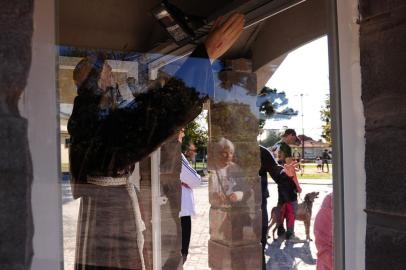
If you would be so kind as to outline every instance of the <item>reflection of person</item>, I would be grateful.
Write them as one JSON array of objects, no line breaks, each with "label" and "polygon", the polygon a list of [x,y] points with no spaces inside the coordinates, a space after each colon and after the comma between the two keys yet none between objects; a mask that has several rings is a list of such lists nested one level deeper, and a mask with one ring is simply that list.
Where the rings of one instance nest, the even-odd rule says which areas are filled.
[{"label": "reflection of person", "polygon": [[68,130],[71,136],[70,159],[72,178],[72,191],[75,198],[82,197],[78,223],[77,242],[75,264],[75,269],[129,269],[145,269],[143,254],[143,232],[145,226],[141,217],[137,191],[129,179],[136,162],[147,156],[161,144],[199,114],[204,101],[212,90],[212,73],[210,60],[220,57],[236,40],[241,33],[244,19],[242,15],[234,14],[225,21],[221,19],[216,22],[204,44],[199,45],[174,76],[163,87],[152,89],[145,93],[141,93],[131,102],[122,107],[113,105],[108,94],[112,83],[111,68],[101,56],[84,58],[74,69],[74,78],[78,94],[74,101],[73,111],[68,124]]},{"label": "reflection of person", "polygon": [[142,91],[137,83],[137,80],[133,77],[128,77],[126,80],[126,82],[133,96],[133,97],[137,97]]},{"label": "reflection of person", "polygon": [[[213,220],[217,224],[215,233],[221,237],[231,237],[225,240],[240,241],[246,240],[247,237],[251,237],[256,232],[252,229],[258,224],[258,220],[251,216],[249,210],[253,205],[253,201],[252,190],[249,184],[242,168],[233,161],[235,152],[234,144],[226,138],[222,138],[211,145],[211,150],[213,164],[212,167],[213,171],[210,173],[209,184],[209,195],[211,204],[217,208],[223,208]],[[230,222],[232,225],[232,232],[229,226]],[[241,267],[244,268],[243,264]]]},{"label": "reflection of person", "polygon": [[[201,178],[199,174],[191,167],[185,155],[181,154],[182,160],[182,165],[180,177],[182,187],[181,206],[181,211],[179,215],[181,219],[182,239],[182,247],[181,252],[183,259],[183,263],[187,259],[191,234],[191,216],[195,215],[195,205],[194,200],[193,189],[199,186],[201,182]],[[181,143],[184,136],[184,129],[181,129],[178,139]]]},{"label": "reflection of person", "polygon": [[332,211],[333,213],[332,204],[332,193],[330,193],[324,199],[320,209],[315,218],[314,227],[315,242],[317,250],[317,270],[334,270],[333,263],[333,228]]},{"label": "reflection of person", "polygon": [[328,160],[330,159],[330,156],[327,149],[325,149],[322,154],[322,172],[324,172],[324,165],[326,165],[327,169],[327,174],[329,171],[329,164]]},{"label": "reflection of person", "polygon": [[245,202],[251,194],[241,169],[238,165],[233,162],[234,152],[235,151],[233,143],[227,139],[221,138],[214,146],[213,150],[214,154],[215,170],[215,177],[213,178],[212,185],[213,198],[220,204],[231,203],[231,204]]},{"label": "reflection of person", "polygon": [[267,241],[268,214],[267,207],[267,198],[269,197],[268,182],[267,173],[271,173],[271,159],[273,159],[271,152],[263,146],[260,146],[260,154],[261,166],[259,172],[261,179],[261,192],[262,198],[261,202],[262,222],[261,245],[262,243],[262,257],[263,265],[262,269],[265,270],[266,268],[265,253],[265,249]]}]

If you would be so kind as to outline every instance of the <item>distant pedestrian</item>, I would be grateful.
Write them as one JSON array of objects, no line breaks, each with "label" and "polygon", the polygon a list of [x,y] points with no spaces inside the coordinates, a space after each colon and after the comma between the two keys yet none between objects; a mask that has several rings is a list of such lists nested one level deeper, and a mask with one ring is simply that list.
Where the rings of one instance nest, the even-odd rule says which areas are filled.
[{"label": "distant pedestrian", "polygon": [[326,165],[327,169],[327,173],[329,173],[329,162],[330,156],[328,152],[328,148],[327,150],[326,148],[322,154],[322,172],[324,172],[324,165]]},{"label": "distant pedestrian", "polygon": [[318,157],[317,155],[316,160],[317,168],[317,172],[321,172],[322,168],[322,161],[319,155]]}]

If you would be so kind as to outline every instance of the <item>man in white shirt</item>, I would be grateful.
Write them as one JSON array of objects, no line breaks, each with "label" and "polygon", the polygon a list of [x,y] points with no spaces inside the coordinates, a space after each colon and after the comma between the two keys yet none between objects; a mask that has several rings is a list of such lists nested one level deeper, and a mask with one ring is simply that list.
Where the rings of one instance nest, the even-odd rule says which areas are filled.
[{"label": "man in white shirt", "polygon": [[[195,215],[195,205],[194,201],[193,188],[198,187],[201,183],[201,178],[199,174],[192,168],[183,153],[181,154],[182,160],[182,165],[180,177],[182,187],[181,208],[179,215],[181,219],[182,239],[182,246],[181,253],[183,258],[183,262],[185,262],[187,258],[190,240],[191,234],[191,216]],[[185,136],[184,129],[181,129],[178,138],[179,142],[182,142],[183,137]]]}]

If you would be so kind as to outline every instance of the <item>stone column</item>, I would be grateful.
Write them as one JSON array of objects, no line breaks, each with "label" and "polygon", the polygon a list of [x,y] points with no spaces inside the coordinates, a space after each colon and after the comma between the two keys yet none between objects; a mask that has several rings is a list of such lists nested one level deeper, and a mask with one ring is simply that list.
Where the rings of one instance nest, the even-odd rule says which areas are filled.
[{"label": "stone column", "polygon": [[359,4],[360,10],[360,46],[362,89],[362,97],[365,113],[366,123],[365,127],[366,149],[365,158],[367,206],[366,255],[366,270],[391,269],[404,269],[406,264],[405,250],[406,246],[406,202],[405,198],[406,190],[404,157],[406,148],[406,84],[404,67],[406,62],[406,5],[404,1],[388,0],[379,1],[375,0],[360,0]]},{"label": "stone column", "polygon": [[32,241],[33,235],[33,224],[31,202],[32,166],[27,137],[27,121],[20,116],[18,109],[18,101],[25,87],[31,63],[31,41],[33,29],[33,3],[29,0],[17,0],[15,1],[2,1],[0,5],[0,14],[1,18],[0,31],[0,139],[1,146],[0,151],[0,172],[1,176],[0,187],[0,237],[1,241],[0,250],[0,269],[30,269],[33,253]]},{"label": "stone column", "polygon": [[[224,71],[221,72],[216,80],[216,99],[212,102],[209,115],[209,132],[210,136],[208,157],[210,174],[209,179],[210,221],[210,239],[208,244],[209,252],[209,267],[214,270],[228,270],[261,269],[262,262],[260,241],[261,235],[261,212],[260,208],[261,200],[260,184],[258,176],[258,170],[260,165],[259,148],[256,140],[258,132],[258,123],[257,110],[255,106],[256,94],[256,76],[251,71],[250,61],[243,59],[226,61]],[[222,168],[219,161],[218,144],[221,140],[233,145],[234,149],[233,163]],[[241,197],[236,203],[229,200],[231,192],[240,193]]]}]

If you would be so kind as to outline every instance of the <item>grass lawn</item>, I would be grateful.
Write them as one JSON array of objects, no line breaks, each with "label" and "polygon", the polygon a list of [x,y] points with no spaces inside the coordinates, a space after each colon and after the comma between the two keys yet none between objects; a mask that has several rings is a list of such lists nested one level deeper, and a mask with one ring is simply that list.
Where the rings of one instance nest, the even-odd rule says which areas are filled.
[{"label": "grass lawn", "polygon": [[298,177],[300,182],[300,179],[332,179],[332,164],[329,164],[329,173],[323,172],[318,172],[317,169],[317,165],[314,163],[305,163],[304,166],[304,171],[303,175],[300,175],[300,172],[298,172]]},{"label": "grass lawn", "polygon": [[197,170],[203,169],[207,168],[207,163],[200,162],[196,162],[196,164],[192,164],[192,167],[196,169]]}]

